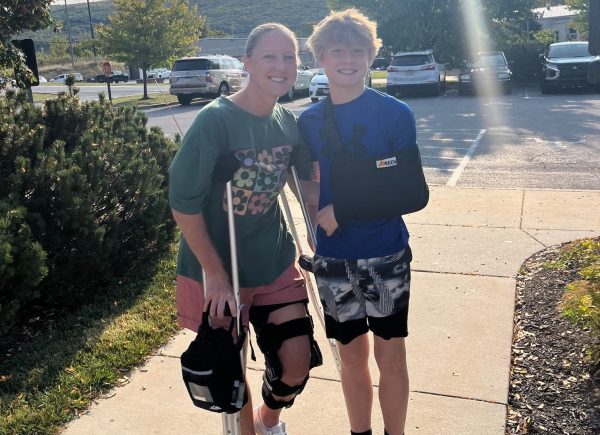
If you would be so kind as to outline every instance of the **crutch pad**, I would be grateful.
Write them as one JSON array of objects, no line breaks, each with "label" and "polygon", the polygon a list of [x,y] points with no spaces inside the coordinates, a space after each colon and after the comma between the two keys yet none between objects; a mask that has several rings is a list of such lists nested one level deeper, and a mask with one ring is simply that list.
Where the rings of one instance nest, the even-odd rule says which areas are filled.
[{"label": "crutch pad", "polygon": [[236,318],[232,318],[229,329],[209,327],[208,312],[205,312],[197,336],[190,344],[188,348],[181,356],[182,375],[185,385],[194,405],[203,409],[219,413],[234,413],[239,411],[248,400],[248,395],[242,365],[240,351],[243,346],[246,332],[242,331],[236,342],[233,340],[232,333]]}]

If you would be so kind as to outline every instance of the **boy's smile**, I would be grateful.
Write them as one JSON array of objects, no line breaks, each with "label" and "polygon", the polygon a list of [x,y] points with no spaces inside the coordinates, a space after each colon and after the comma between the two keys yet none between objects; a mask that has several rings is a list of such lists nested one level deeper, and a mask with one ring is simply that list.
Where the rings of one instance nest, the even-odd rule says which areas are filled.
[{"label": "boy's smile", "polygon": [[342,93],[349,96],[358,93],[357,97],[364,90],[364,80],[369,66],[370,56],[368,48],[362,44],[353,43],[351,44],[336,44],[326,48],[323,52],[320,60],[320,64],[324,69],[329,81],[329,86],[333,93]]}]

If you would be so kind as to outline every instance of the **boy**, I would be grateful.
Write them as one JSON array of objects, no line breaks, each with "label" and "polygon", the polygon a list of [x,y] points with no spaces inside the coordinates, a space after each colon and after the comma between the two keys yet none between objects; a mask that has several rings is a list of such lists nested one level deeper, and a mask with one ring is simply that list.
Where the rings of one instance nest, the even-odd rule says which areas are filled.
[{"label": "boy", "polygon": [[413,113],[407,105],[389,96],[365,87],[364,78],[382,42],[376,37],[376,24],[355,9],[332,13],[317,25],[308,41],[308,45],[329,79],[330,96],[302,114],[299,119],[300,130],[311,151],[316,179],[320,181],[318,211],[314,222],[318,225],[316,253],[313,264],[325,316],[327,337],[337,339],[342,365],[341,381],[352,435],[371,434],[372,385],[368,364],[370,348],[367,332],[372,330],[374,337],[374,355],[380,372],[379,398],[387,435],[403,435],[407,409],[409,386],[404,339],[407,335],[411,251],[408,242],[408,231],[400,215],[382,219],[352,220],[339,224],[334,211],[330,175],[334,147],[331,143],[331,128],[326,128],[327,105],[332,103],[333,116],[344,150],[354,156],[379,156],[408,147],[416,147],[416,129]]}]

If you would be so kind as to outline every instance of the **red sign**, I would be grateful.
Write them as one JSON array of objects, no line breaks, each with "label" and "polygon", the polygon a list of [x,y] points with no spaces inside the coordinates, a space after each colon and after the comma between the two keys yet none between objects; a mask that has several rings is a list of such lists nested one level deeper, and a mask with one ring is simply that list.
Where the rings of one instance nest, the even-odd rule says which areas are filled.
[{"label": "red sign", "polygon": [[110,64],[108,61],[104,61],[102,65],[102,69],[103,73],[106,77],[110,76],[112,69]]}]

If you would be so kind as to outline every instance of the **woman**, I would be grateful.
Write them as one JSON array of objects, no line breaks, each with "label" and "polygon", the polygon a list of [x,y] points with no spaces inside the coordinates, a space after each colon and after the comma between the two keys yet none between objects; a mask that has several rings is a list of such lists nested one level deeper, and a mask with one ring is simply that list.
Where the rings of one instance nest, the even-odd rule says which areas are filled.
[{"label": "woman", "polygon": [[[242,410],[242,433],[247,434],[285,434],[285,425],[279,418],[282,408],[290,406],[306,384],[310,367],[320,363],[307,308],[307,294],[303,278],[295,265],[296,249],[277,202],[278,195],[285,184],[291,155],[301,143],[294,115],[277,103],[278,98],[287,93],[295,82],[297,70],[297,45],[295,35],[283,25],[270,23],[259,26],[252,31],[246,45],[244,63],[250,79],[245,88],[232,96],[219,98],[202,108],[187,133],[170,169],[170,202],[175,219],[182,233],[177,268],[177,305],[180,324],[188,329],[197,330],[203,311],[209,310],[213,325],[229,325],[225,307],[237,314],[231,285],[224,182],[214,180],[225,178],[217,163],[232,155],[239,166],[231,176],[238,252],[239,278],[243,320],[252,322],[267,366],[263,380],[262,396],[264,403],[253,411],[249,402]],[[206,277],[206,298],[202,281],[202,270]]]}]

